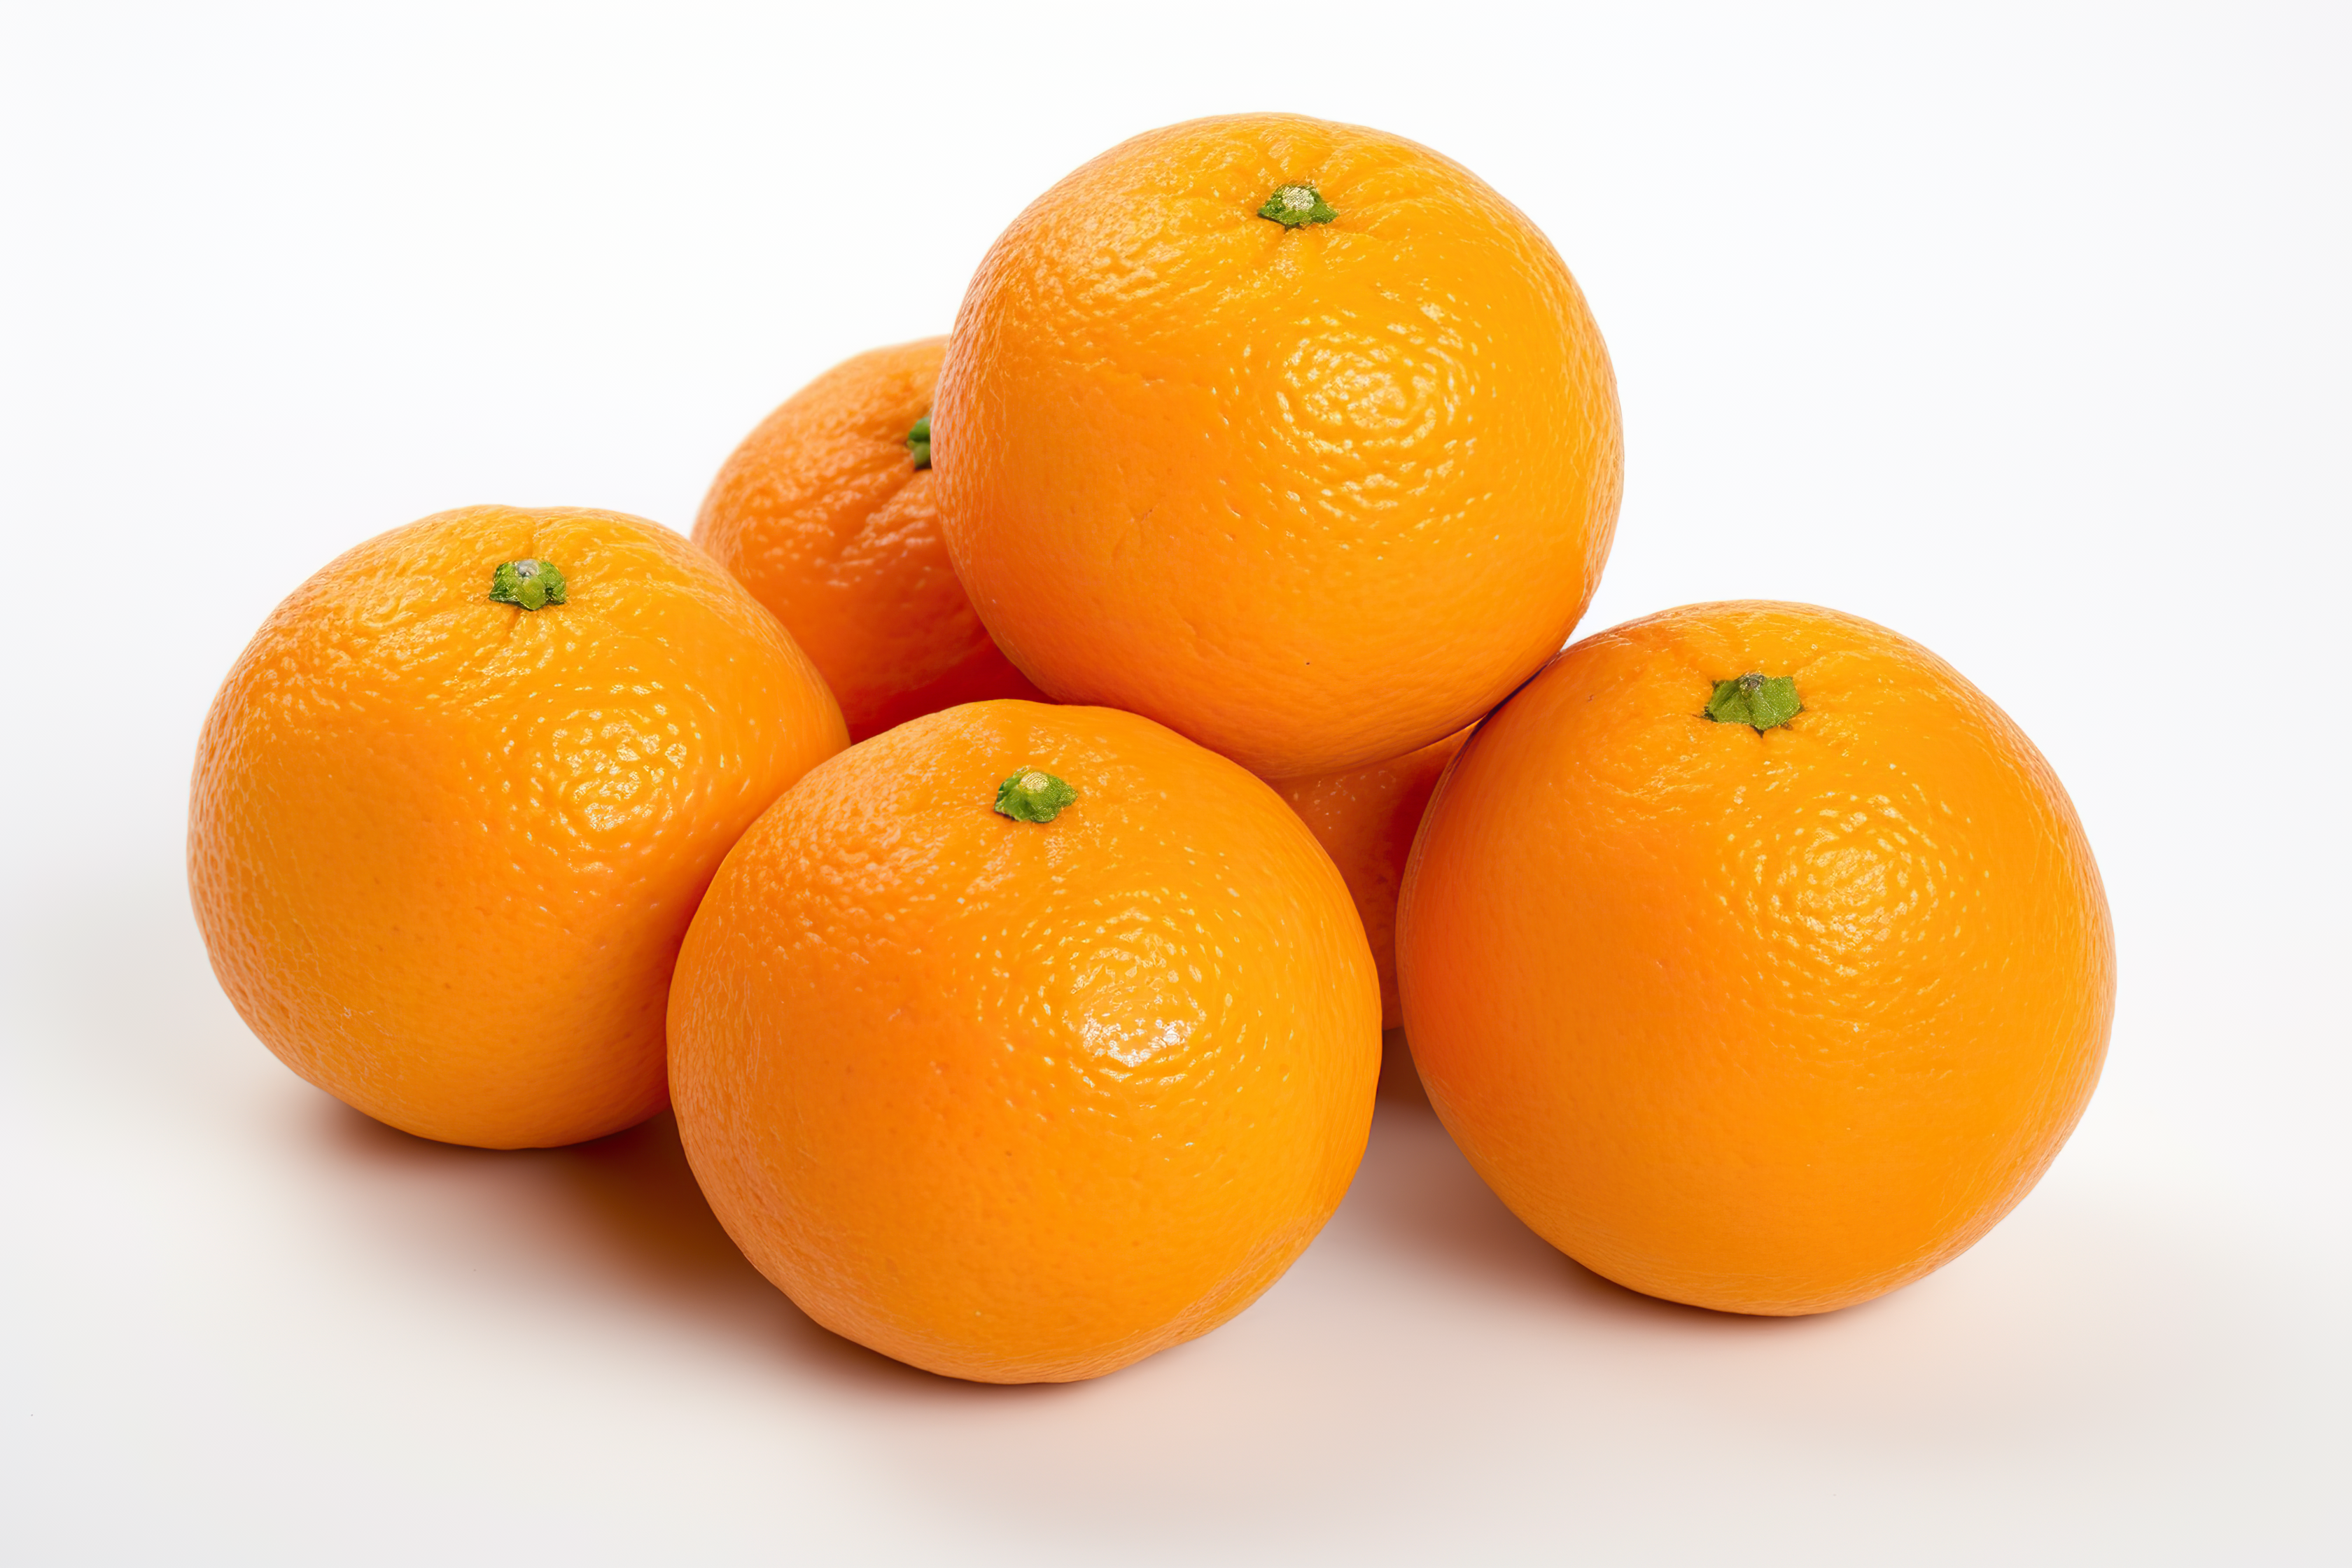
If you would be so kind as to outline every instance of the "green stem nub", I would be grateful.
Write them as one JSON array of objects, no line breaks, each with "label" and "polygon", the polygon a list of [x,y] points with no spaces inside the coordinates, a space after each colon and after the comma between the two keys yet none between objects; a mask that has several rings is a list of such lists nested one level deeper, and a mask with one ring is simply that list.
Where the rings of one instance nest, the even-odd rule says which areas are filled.
[{"label": "green stem nub", "polygon": [[1759,732],[1784,724],[1802,710],[1792,677],[1767,677],[1758,671],[1716,683],[1704,715],[1716,722],[1748,724]]},{"label": "green stem nub", "polygon": [[1314,186],[1301,184],[1291,184],[1276,188],[1257,212],[1258,216],[1278,222],[1287,228],[1294,228],[1303,224],[1332,222],[1339,216]]},{"label": "green stem nub", "polygon": [[1049,823],[1077,797],[1076,790],[1064,780],[1034,767],[1026,767],[1007,777],[998,787],[993,810],[1014,820],[1034,823]]},{"label": "green stem nub", "polygon": [[919,470],[930,467],[930,417],[927,415],[916,420],[906,438],[906,443],[911,454],[914,467]]},{"label": "green stem nub", "polygon": [[548,605],[561,605],[567,602],[567,584],[563,574],[552,563],[529,558],[500,563],[495,570],[488,597],[495,602],[518,605],[526,611],[535,611]]}]

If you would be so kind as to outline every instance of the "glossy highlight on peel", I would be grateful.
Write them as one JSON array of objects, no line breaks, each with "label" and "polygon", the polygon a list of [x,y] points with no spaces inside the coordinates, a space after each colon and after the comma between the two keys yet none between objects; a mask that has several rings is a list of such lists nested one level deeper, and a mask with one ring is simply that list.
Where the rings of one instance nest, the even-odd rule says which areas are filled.
[{"label": "glossy highlight on peel", "polygon": [[1138,716],[1102,709],[995,700],[946,710],[859,744],[811,771],[745,835],[714,881],[682,950],[669,1011],[672,1080],[682,1139],[712,1209],[755,1265],[821,1325],[902,1361],[954,1377],[1003,1384],[1091,1378],[1214,1329],[1276,1280],[1336,1209],[1366,1145],[1381,1052],[1378,980],[1344,883],[1295,814],[1243,769]]}]

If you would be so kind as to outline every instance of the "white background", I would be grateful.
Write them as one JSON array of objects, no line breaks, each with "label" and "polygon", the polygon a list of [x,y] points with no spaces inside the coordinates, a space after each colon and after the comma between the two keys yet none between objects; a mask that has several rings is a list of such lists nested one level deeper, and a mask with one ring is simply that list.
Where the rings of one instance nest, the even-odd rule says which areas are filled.
[{"label": "white background", "polygon": [[[0,518],[5,536],[0,1047],[0,1553],[14,1562],[1932,1563],[2321,1562],[2346,1551],[2347,713],[2352,50],[2343,6],[1542,8],[1107,5],[1019,11],[962,5],[688,10],[8,6],[0,37]],[[1132,132],[1203,113],[1276,106],[1382,126],[1460,157],[1546,226],[1587,289],[1622,377],[1629,474],[1618,548],[1589,627],[1706,597],[1806,598],[1883,620],[1944,653],[2018,717],[2072,788],[2108,880],[2123,984],[2105,1082],[2041,1190],[1971,1255],[1893,1299],[1819,1320],[1749,1321],[1658,1304],[1597,1281],[1531,1237],[1472,1178],[1424,1109],[1388,1102],[1348,1205],[1286,1279],[1225,1330],[1092,1385],[991,1390],[914,1373],[815,1330],[739,1259],[699,1203],[666,1122],[576,1151],[492,1156],[391,1134],[300,1085],[250,1038],[213,984],[187,910],[180,859],[187,765],[209,692],[271,604],[349,542],[435,510],[478,501],[611,506],[685,527],[715,466],[772,404],[847,353],[944,329],[984,245],[1055,177]]]}]

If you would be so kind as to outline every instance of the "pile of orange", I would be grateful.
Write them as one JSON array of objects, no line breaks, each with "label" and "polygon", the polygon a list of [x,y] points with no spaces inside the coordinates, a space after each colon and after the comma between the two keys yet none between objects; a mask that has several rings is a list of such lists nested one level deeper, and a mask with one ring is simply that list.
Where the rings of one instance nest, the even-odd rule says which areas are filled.
[{"label": "pile of orange", "polygon": [[1811,1313],[1879,1296],[1955,1258],[2020,1201],[2057,1152],[2096,1083],[2113,1008],[2114,944],[2095,867],[2064,790],[2009,718],[1935,655],[1870,622],[1801,605],[1741,602],[1671,609],[1568,646],[1612,548],[1622,465],[1612,369],[1582,293],[1531,220],[1465,168],[1398,136],[1296,117],[1252,114],[1178,124],[1114,147],[1032,203],[982,259],[950,334],[852,358],[782,404],[725,462],[688,538],[609,511],[475,507],[362,542],[297,587],[232,668],[204,726],[191,804],[189,879],[215,973],[255,1032],[299,1074],[368,1114],[424,1137],[507,1149],[601,1137],[672,1106],[703,1192],[747,1256],[819,1323],[922,1368],[995,1383],[1092,1377],[1214,1329],[1276,1279],[1339,1205],[1366,1146],[1386,1030],[1401,1029],[1434,1110],[1481,1176],[1533,1228],[1589,1268],[1642,1291],[1728,1311]]}]

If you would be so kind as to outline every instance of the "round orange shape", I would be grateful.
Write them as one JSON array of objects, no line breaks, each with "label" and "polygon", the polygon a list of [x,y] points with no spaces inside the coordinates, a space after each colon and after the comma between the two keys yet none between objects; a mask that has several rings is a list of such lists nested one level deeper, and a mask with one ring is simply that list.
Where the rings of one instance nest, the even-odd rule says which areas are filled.
[{"label": "round orange shape", "polygon": [[[735,838],[789,784],[845,742],[838,710],[805,657],[738,584],[682,537],[642,520],[592,510],[479,507],[439,514],[360,544],[311,577],[274,612],[230,671],[204,725],[192,791],[188,866],[194,908],[218,979],[248,1025],[296,1073],[369,1115],[425,1138],[498,1148],[561,1145],[632,1126],[667,1103],[663,1016],[674,957],[704,887]],[[488,597],[500,563],[551,562],[565,578],[566,599],[530,610]]]},{"label": "round orange shape", "polygon": [[916,462],[907,439],[917,420],[929,414],[945,339],[936,337],[862,353],[826,372],[772,412],[729,458],[704,501],[692,535],[788,627],[838,698],[853,741],[944,707],[992,697],[1043,698],[990,640],[953,573],[939,531],[934,473]]},{"label": "round orange shape", "polygon": [[[1134,138],[1080,168],[1033,204],[994,243],[972,280],[950,340],[933,426],[946,545],[982,618],[1016,665],[1059,700],[1114,705],[1150,716],[1274,779],[1347,770],[1433,744],[1499,702],[1561,646],[1594,592],[1613,536],[1622,467],[1615,384],[1599,331],[1559,256],[1525,216],[1459,164],[1397,136],[1295,116],[1255,114],[1192,121]],[[1258,214],[1278,191],[1312,187],[1336,217],[1288,226]]]},{"label": "round orange shape", "polygon": [[1374,957],[1381,986],[1383,1030],[1401,1027],[1402,1020],[1395,973],[1394,922],[1399,887],[1426,804],[1444,768],[1468,737],[1467,730],[1404,756],[1349,772],[1272,783],[1275,789],[1297,811],[1339,868],[1354,900]]},{"label": "round orange shape", "polygon": [[[2007,715],[1938,658],[1882,626],[1812,606],[1746,601],[1671,610],[1580,640],[1479,729],[1435,793],[1401,895],[1398,944],[1406,1025],[1431,1100],[1475,1169],[1528,1225],[1587,1267],[1636,1290],[1708,1308],[1780,1316],[1827,1310],[1873,1298],[1927,1274],[1973,1244],[2031,1189],[2074,1127],[2099,1076],[2112,1017],[2116,964],[2105,897],[2074,810],[2048,765]],[[1803,710],[1776,728],[1705,718],[1716,684],[1753,673],[1791,677]]]},{"label": "round orange shape", "polygon": [[[822,1325],[913,1365],[982,1382],[1068,1381],[1098,1375],[1214,1329],[1276,1279],[1338,1205],[1366,1145],[1380,1058],[1378,982],[1344,883],[1297,818],[1259,780],[1147,720],[1115,710],[999,700],[918,719],[814,768],[748,833],[719,872],[686,940],[670,1003],[671,1073],[680,1130],[703,1193],[758,1268]],[[993,808],[1000,784],[1035,770],[1067,782],[1076,797],[1048,822],[1015,821]]]}]

